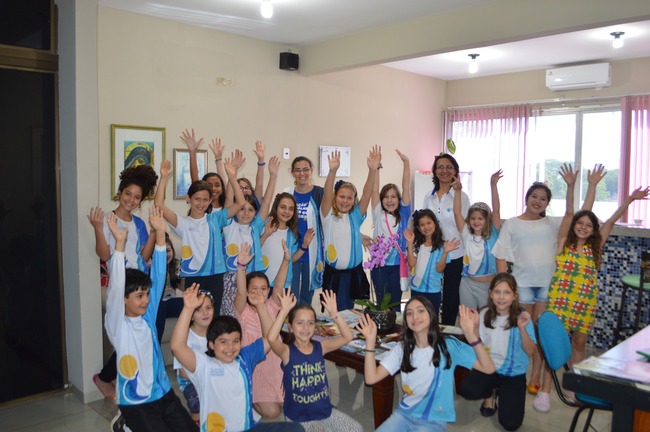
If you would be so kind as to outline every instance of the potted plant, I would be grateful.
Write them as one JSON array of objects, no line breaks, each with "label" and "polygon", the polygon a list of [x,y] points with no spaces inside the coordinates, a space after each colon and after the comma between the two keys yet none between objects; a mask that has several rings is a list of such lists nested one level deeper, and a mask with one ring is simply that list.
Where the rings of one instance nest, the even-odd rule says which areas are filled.
[{"label": "potted plant", "polygon": [[[396,313],[392,308],[400,304],[400,302],[391,302],[392,298],[390,293],[386,293],[386,282],[382,287],[382,301],[378,303],[377,288],[371,279],[370,299],[357,299],[354,303],[365,307],[364,313],[368,314],[377,326],[378,332],[387,332],[395,326],[396,317]],[[369,249],[370,257],[367,262],[364,262],[363,267],[369,270],[384,266],[386,258],[391,249],[397,244],[398,235],[396,234],[387,238],[383,235],[379,236],[371,245]]]}]

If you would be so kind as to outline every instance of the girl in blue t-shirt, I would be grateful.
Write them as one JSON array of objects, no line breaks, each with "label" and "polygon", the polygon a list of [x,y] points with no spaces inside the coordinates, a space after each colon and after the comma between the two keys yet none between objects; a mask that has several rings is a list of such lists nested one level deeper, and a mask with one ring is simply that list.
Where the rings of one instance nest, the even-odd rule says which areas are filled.
[{"label": "girl in blue t-shirt", "polygon": [[269,161],[269,169],[270,177],[261,205],[258,206],[252,195],[245,196],[245,204],[233,219],[229,219],[227,226],[223,227],[226,273],[224,277],[224,295],[221,307],[221,315],[235,316],[235,308],[234,304],[237,291],[236,277],[237,273],[237,261],[240,245],[246,243],[250,245],[254,257],[247,266],[247,272],[266,271],[268,263],[264,263],[260,237],[264,234],[264,229],[276,183],[280,160],[274,155]]},{"label": "girl in blue t-shirt", "polygon": [[337,305],[340,310],[352,309],[354,299],[368,298],[369,292],[369,285],[365,272],[362,267],[363,254],[360,228],[366,216],[367,208],[370,202],[375,177],[380,165],[381,156],[379,147],[375,145],[371,151],[367,160],[368,174],[361,197],[359,198],[355,187],[352,183],[340,181],[334,185],[337,170],[340,166],[340,151],[335,151],[328,156],[329,166],[329,171],[324,188],[324,194],[320,209],[324,235],[325,260],[326,264],[323,279],[323,290],[331,290],[337,294]]},{"label": "girl in blue t-shirt", "polygon": [[409,229],[405,230],[404,235],[407,243],[408,263],[415,270],[411,272],[410,287],[414,295],[420,295],[425,297],[433,304],[435,311],[439,311],[442,295],[441,291],[443,274],[446,264],[450,262],[449,252],[458,248],[460,244],[460,239],[443,240],[443,234],[436,217],[430,209],[424,209],[413,212],[413,230]]},{"label": "girl in blue t-shirt", "polygon": [[469,369],[473,368],[487,374],[494,374],[495,368],[478,335],[479,317],[477,312],[464,306],[459,307],[460,324],[468,343],[464,343],[453,337],[443,335],[439,325],[437,312],[429,300],[422,296],[414,296],[406,303],[404,315],[405,324],[402,328],[402,339],[381,361],[378,366],[375,356],[375,347],[377,336],[377,327],[368,314],[360,318],[358,328],[365,338],[366,344],[364,366],[365,384],[372,385],[391,375],[401,372],[403,397],[393,414],[378,428],[376,432],[409,431],[421,431],[442,432],[446,430],[447,422],[455,422],[454,397],[454,370],[456,366],[462,366]]},{"label": "girl in blue t-shirt", "polygon": [[[284,395],[284,413],[287,420],[300,423],[307,431],[316,430],[326,432],[362,432],[363,428],[360,423],[343,413],[333,408],[331,404],[325,365],[324,355],[340,348],[353,339],[352,331],[337,311],[336,294],[330,291],[324,291],[322,304],[340,331],[341,336],[333,339],[325,339],[320,342],[312,340],[316,326],[316,313],[310,305],[302,304],[296,305],[296,298],[289,289],[280,294],[281,308],[266,337],[273,351],[282,359]],[[288,345],[282,342],[278,336],[287,317],[289,336]],[[271,319],[263,316],[259,319]],[[262,311],[261,315],[269,312]]]},{"label": "girl in blue t-shirt", "polygon": [[406,260],[406,241],[403,233],[407,226],[411,213],[410,168],[410,162],[407,156],[397,150],[396,151],[403,163],[402,184],[402,194],[396,184],[388,183],[379,190],[379,172],[375,178],[371,202],[373,210],[373,218],[374,224],[373,237],[375,241],[381,236],[388,238],[398,235],[397,246],[393,247],[386,255],[384,266],[373,268],[370,273],[376,292],[378,305],[382,303],[385,294],[390,294],[392,300],[388,303],[397,303],[394,309],[399,311],[402,291],[408,291],[408,276],[401,280],[401,269],[406,277],[409,269]]},{"label": "girl in blue t-shirt", "polygon": [[461,393],[467,399],[485,399],[480,408],[481,415],[488,417],[494,415],[497,410],[495,391],[501,403],[498,418],[500,424],[507,430],[515,430],[520,427],[524,419],[526,388],[526,372],[528,365],[528,358],[536,348],[536,341],[530,314],[521,308],[518,301],[516,278],[507,273],[498,273],[489,285],[489,298],[487,307],[480,312],[479,335],[495,366],[497,372],[489,374],[473,370],[463,382]]},{"label": "girl in blue t-shirt", "polygon": [[498,170],[491,177],[492,212],[486,203],[480,202],[472,204],[467,212],[467,217],[463,217],[461,192],[462,186],[459,178],[454,178],[452,186],[456,192],[454,196],[454,213],[456,225],[462,239],[465,252],[463,259],[462,276],[459,289],[460,303],[471,308],[480,309],[488,304],[488,288],[497,271],[496,266],[496,259],[491,251],[498,238],[501,226],[500,211],[500,202],[498,193],[497,184],[502,175],[502,171]]},{"label": "girl in blue t-shirt", "polygon": [[[212,188],[206,181],[196,181],[189,187],[186,199],[190,207],[189,215],[178,214],[167,207],[164,202],[167,183],[171,174],[171,162],[166,160],[161,163],[160,174],[161,178],[155,197],[155,205],[160,208],[166,221],[170,224],[174,232],[181,237],[182,246],[181,263],[181,277],[185,278],[185,287],[195,283],[200,284],[202,288],[210,292],[214,299],[215,309],[218,310],[221,306],[223,295],[224,280],[223,276],[226,270],[225,260],[223,254],[223,241],[221,232],[229,217],[233,217],[244,205],[244,198],[241,190],[235,189],[235,203],[226,209],[218,210],[206,213],[211,204]],[[235,181],[236,170],[228,158],[224,164],[229,181]]]}]

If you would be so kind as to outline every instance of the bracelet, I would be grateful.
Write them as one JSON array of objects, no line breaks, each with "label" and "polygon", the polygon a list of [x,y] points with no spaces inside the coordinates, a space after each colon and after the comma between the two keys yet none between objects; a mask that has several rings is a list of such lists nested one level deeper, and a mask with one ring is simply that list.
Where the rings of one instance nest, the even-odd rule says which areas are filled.
[{"label": "bracelet", "polygon": [[482,343],[482,341],[480,337],[474,342],[470,343],[469,342],[470,347],[475,347],[480,344]]},{"label": "bracelet", "polygon": [[334,315],[336,316],[331,317],[332,320],[336,320],[339,316],[339,314]]},{"label": "bracelet", "polygon": [[300,250],[304,252],[307,252],[308,251],[308,247],[306,248],[302,246],[300,246]]},{"label": "bracelet", "polygon": [[266,162],[257,162],[258,167],[262,167],[266,165]]},{"label": "bracelet", "polygon": [[240,267],[245,267],[243,268],[247,267],[247,264],[243,264],[238,261],[237,260],[237,265]]},{"label": "bracelet", "polygon": [[223,159],[221,158],[217,159],[215,159],[215,163],[217,163]]},{"label": "bracelet", "polygon": [[369,350],[371,349],[369,349],[365,349],[365,352],[370,353],[374,353],[377,351],[374,349]]}]

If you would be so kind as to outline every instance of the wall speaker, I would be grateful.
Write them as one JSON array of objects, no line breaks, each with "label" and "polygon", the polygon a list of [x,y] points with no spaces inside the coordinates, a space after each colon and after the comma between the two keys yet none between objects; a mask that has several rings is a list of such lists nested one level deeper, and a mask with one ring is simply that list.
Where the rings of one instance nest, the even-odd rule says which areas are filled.
[{"label": "wall speaker", "polygon": [[279,68],[282,70],[289,70],[294,71],[299,69],[299,55],[295,53],[289,52],[281,52],[279,59]]}]

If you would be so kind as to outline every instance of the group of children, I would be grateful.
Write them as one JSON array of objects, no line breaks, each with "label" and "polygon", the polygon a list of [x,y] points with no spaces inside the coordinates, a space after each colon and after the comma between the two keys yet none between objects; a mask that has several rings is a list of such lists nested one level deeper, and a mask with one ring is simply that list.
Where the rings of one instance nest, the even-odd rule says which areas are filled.
[{"label": "group of children", "polygon": [[[274,196],[280,160],[269,159],[269,183],[263,195],[264,145],[256,142],[257,170],[256,186],[236,176],[245,159],[239,150],[227,158],[219,138],[211,142],[218,171],[199,180],[195,154],[203,140],[195,138],[194,131],[184,131],[181,140],[189,147],[192,182],[186,198],[190,208],[186,216],[166,208],[163,195],[172,169],[168,160],[161,164],[159,184],[150,213],[151,237],[134,211],[153,191],[156,175],[150,167],[131,168],[124,171],[118,192],[118,208],[105,218],[101,209],[92,209],[89,218],[95,230],[98,256],[109,263],[110,276],[105,327],[116,352],[117,383],[104,371],[93,378],[104,395],[114,393],[127,425],[134,431],[155,429],[194,430],[198,421],[202,430],[362,430],[359,423],[331,407],[323,356],[352,340],[352,332],[339,317],[338,310],[351,309],[354,299],[369,296],[369,285],[361,264],[363,255],[360,227],[372,202],[375,237],[396,237],[395,245],[386,253],[385,266],[373,270],[371,278],[386,288],[376,294],[401,299],[400,279],[408,266],[412,296],[405,308],[402,340],[378,366],[373,357],[377,327],[367,316],[359,319],[358,331],[366,338],[365,380],[369,385],[401,370],[405,395],[396,411],[380,430],[409,430],[422,423],[435,430],[444,430],[446,422],[453,421],[453,369],[457,364],[473,369],[461,392],[467,399],[484,399],[480,414],[489,416],[499,412],[499,422],[508,430],[516,430],[523,422],[525,391],[538,391],[534,408],[548,412],[549,379],[539,388],[540,366],[532,323],[546,306],[546,292],[551,285],[548,309],[557,310],[574,336],[574,361],[580,361],[595,312],[596,274],[601,249],[614,222],[633,200],[647,197],[648,190],[637,189],[601,228],[590,209],[604,171],[601,166],[588,174],[589,188],[583,211],[573,215],[573,196],[576,174],[568,165],[559,171],[567,185],[567,209],[561,223],[544,215],[551,191],[543,184],[534,184],[526,195],[526,212],[501,226],[497,184],[502,175],[500,170],[491,177],[492,210],[482,201],[471,206],[459,180],[458,163],[449,155],[439,155],[434,162],[434,190],[425,199],[426,208],[411,214],[410,169],[408,157],[396,151],[403,164],[402,192],[394,183],[380,188],[381,148],[373,146],[367,159],[368,175],[360,198],[351,182],[334,183],[341,156],[336,150],[328,158],[329,172],[323,189],[311,183],[312,161],[301,156],[294,160],[291,169],[296,187]],[[171,390],[157,340],[163,331],[155,325],[164,288],[179,279],[186,281],[182,309],[171,342],[179,382],[192,416],[187,413]],[[312,342],[317,316],[310,303],[313,290],[323,286],[322,305],[341,330],[341,338]],[[162,256],[163,248],[174,247],[165,235],[165,219],[181,240],[180,276],[174,273],[174,257]],[[469,345],[442,334],[437,319],[442,301],[442,324],[460,315],[460,324]],[[290,424],[256,423],[254,412],[268,418],[277,418],[282,408]],[[582,302],[586,291],[592,306],[578,308],[584,316],[577,318],[569,302]],[[569,263],[585,269],[578,279],[562,268]],[[278,334],[286,318],[291,339],[287,345]],[[533,356],[533,374],[527,388],[526,377],[529,356]],[[506,273],[506,261],[512,264],[512,275]],[[151,271],[145,262],[151,256]]]}]

